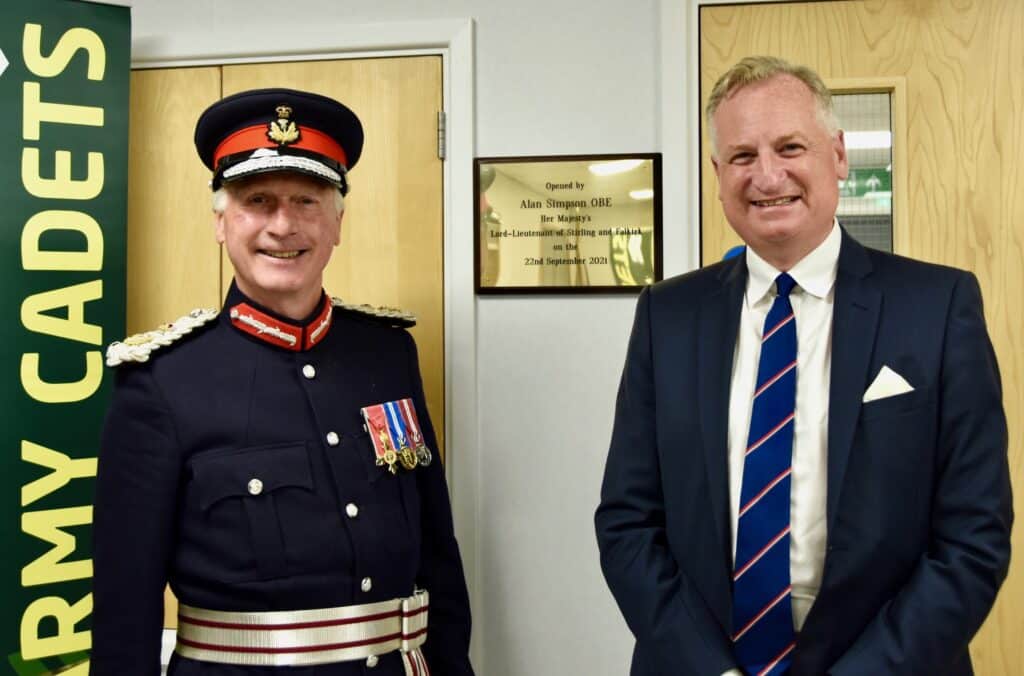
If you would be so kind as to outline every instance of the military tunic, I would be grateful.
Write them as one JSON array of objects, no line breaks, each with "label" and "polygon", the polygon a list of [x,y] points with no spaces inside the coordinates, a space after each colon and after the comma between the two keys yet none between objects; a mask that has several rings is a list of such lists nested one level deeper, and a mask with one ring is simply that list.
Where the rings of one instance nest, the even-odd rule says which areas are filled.
[{"label": "military tunic", "polygon": [[[336,307],[326,336],[307,351],[290,352],[236,329],[225,310],[217,319],[167,347],[156,350],[146,363],[119,366],[100,451],[94,524],[95,596],[92,666],[93,676],[154,676],[158,674],[164,585],[168,581],[181,603],[205,609],[233,611],[279,611],[364,604],[409,596],[417,586],[430,592],[429,629],[423,651],[433,676],[472,675],[468,657],[470,614],[463,569],[453,531],[449,497],[440,461],[392,475],[378,464],[360,413],[361,407],[412,397],[428,448],[438,449],[422,391],[415,345],[410,335],[377,319]],[[260,667],[220,664],[173,656],[168,673],[174,676],[249,676],[259,674],[297,676],[404,675],[398,651],[382,655],[372,668],[363,660],[314,666]],[[244,302],[274,317],[231,286],[224,308]]]}]

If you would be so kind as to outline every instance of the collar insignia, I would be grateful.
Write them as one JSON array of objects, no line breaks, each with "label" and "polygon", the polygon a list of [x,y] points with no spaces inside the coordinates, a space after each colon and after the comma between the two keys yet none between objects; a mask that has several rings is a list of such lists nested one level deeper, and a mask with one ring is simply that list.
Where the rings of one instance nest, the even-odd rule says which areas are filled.
[{"label": "collar insignia", "polygon": [[280,105],[276,107],[277,119],[268,123],[267,137],[272,141],[282,146],[297,142],[300,138],[300,130],[294,121],[289,119],[292,113],[292,108],[285,105]]},{"label": "collar insignia", "polygon": [[333,306],[329,299],[324,302],[319,315],[307,326],[303,327],[276,319],[256,309],[244,302],[236,304],[229,309],[229,317],[234,327],[267,343],[292,351],[304,351],[312,348],[325,337],[333,316]]}]

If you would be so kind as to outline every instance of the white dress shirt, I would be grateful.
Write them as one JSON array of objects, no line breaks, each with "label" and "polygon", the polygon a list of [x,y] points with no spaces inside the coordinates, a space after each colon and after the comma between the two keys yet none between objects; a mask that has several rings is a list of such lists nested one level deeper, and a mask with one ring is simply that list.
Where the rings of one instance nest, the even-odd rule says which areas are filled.
[{"label": "white dress shirt", "polygon": [[[790,564],[794,629],[800,630],[820,588],[826,545],[827,441],[832,326],[834,290],[841,239],[841,229],[834,223],[831,232],[820,245],[787,271],[797,285],[790,294],[797,330],[797,376],[790,507],[791,515]],[[749,275],[742,307],[731,380],[728,439],[732,550],[735,556],[737,524],[743,471],[764,321],[776,296],[774,280],[781,273],[747,246],[746,259]],[[722,676],[742,676],[738,670],[731,670]]]}]

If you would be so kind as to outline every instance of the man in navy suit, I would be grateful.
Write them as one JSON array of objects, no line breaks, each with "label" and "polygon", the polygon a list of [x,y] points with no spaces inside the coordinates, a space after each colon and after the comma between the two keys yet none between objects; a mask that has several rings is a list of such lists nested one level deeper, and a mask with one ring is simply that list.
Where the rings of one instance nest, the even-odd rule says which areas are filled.
[{"label": "man in navy suit", "polygon": [[[826,87],[812,70],[758,56],[740,61],[717,82],[706,109],[721,203],[731,225],[747,245],[746,254],[652,286],[640,295],[621,384],[596,525],[604,575],[636,640],[631,674],[847,676],[973,674],[968,645],[993,604],[1009,565],[1012,506],[1001,385],[975,277],[967,272],[864,249],[837,222],[838,182],[847,176],[847,154]],[[762,383],[761,368],[774,336],[794,323],[795,355]],[[778,437],[783,469],[762,487],[745,484],[760,453]],[[769,395],[789,381],[788,407],[764,433],[753,430]],[[780,585],[750,607],[751,571]],[[751,659],[745,642],[763,629],[776,646]],[[784,528],[762,525],[784,512]],[[783,307],[784,320],[767,322],[776,306]],[[763,537],[763,546],[736,542],[747,537]]]}]

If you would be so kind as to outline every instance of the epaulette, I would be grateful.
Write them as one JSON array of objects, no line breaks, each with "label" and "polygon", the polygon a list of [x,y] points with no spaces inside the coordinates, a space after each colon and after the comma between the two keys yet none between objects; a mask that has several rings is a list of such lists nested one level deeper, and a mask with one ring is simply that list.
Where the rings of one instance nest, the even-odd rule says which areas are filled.
[{"label": "epaulette", "polygon": [[332,306],[368,317],[372,319],[386,323],[392,326],[403,328],[410,328],[416,325],[416,316],[396,308],[384,307],[376,307],[365,304],[350,304],[337,297],[332,297]]},{"label": "epaulette", "polygon": [[153,351],[170,344],[216,318],[219,314],[219,310],[208,308],[196,309],[174,321],[147,332],[136,334],[125,339],[111,344],[106,351],[106,364],[111,367],[127,362],[146,362]]}]

